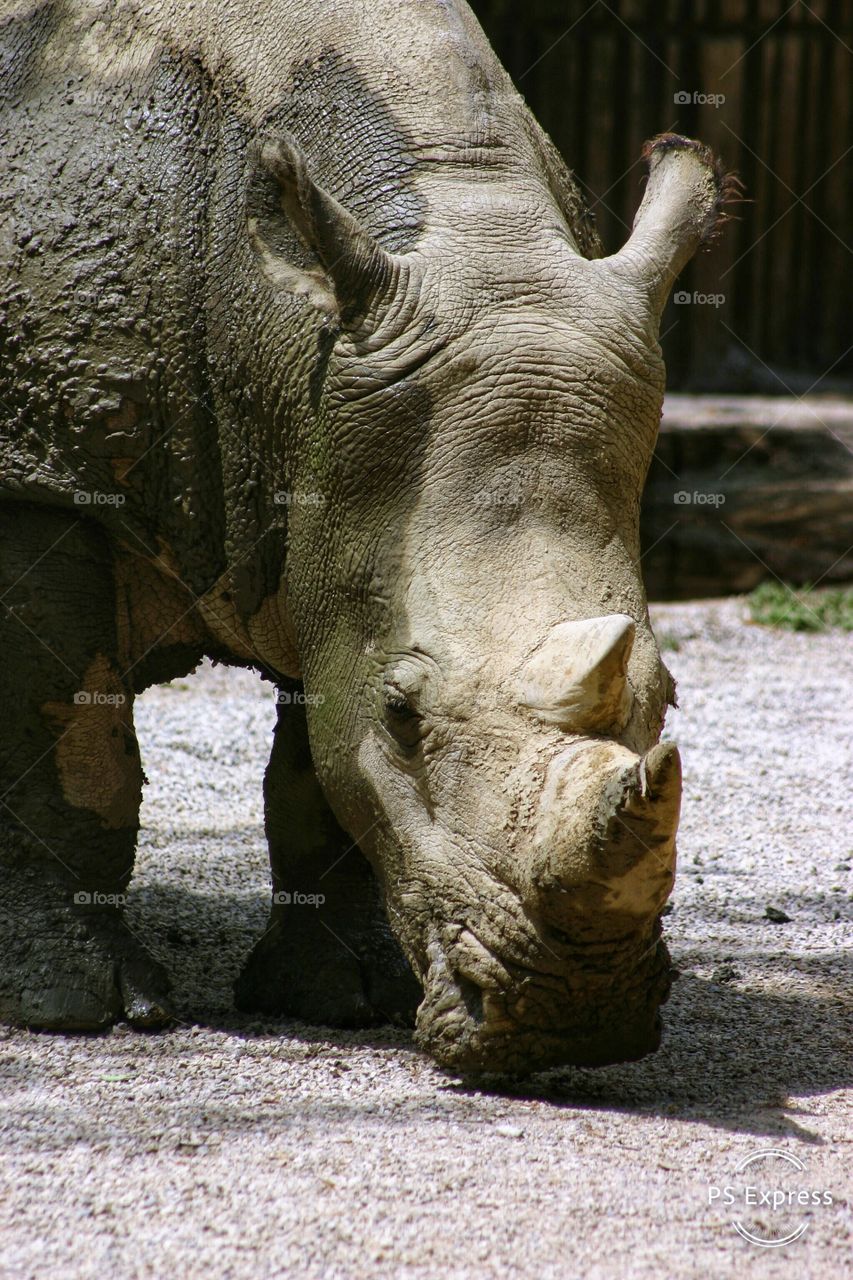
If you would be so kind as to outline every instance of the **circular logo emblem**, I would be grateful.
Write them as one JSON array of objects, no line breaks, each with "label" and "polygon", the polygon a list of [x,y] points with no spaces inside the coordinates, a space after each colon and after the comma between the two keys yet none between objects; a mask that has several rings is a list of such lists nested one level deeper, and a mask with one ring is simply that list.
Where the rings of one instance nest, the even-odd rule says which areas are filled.
[{"label": "circular logo emblem", "polygon": [[731,1185],[709,1185],[708,1200],[710,1205],[725,1206],[731,1214],[731,1224],[740,1236],[751,1244],[764,1248],[779,1248],[795,1243],[808,1228],[808,1209],[816,1206],[833,1204],[833,1197],[827,1192],[816,1190],[807,1185],[805,1164],[797,1156],[787,1151],[772,1148],[751,1153],[739,1161]]}]

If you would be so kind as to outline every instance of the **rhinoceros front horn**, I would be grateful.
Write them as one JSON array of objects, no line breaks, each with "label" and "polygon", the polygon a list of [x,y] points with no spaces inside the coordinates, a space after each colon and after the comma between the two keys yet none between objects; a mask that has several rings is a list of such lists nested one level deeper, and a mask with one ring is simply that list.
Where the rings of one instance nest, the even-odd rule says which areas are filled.
[{"label": "rhinoceros front horn", "polygon": [[615,742],[593,743],[579,741],[554,758],[548,768],[535,827],[524,893],[533,909],[547,921],[572,934],[602,937],[623,932],[632,921],[650,920],[658,913],[672,888],[676,859],[676,840],[681,798],[681,770],[678,749],[670,742],[656,744],[641,758]]},{"label": "rhinoceros front horn", "polygon": [[635,622],[625,614],[614,614],[591,619],[563,623],[556,626],[526,662],[521,674],[519,690],[520,700],[543,720],[558,726],[567,732],[616,732],[625,725],[631,710],[632,696],[626,673],[635,633]]},{"label": "rhinoceros front horn", "polygon": [[680,812],[682,782],[680,756],[674,744],[668,742],[655,745],[641,760],[636,781],[628,785],[620,801],[610,815],[603,814],[605,836],[595,856],[595,873],[598,883],[607,887],[606,901],[610,909],[642,915],[659,910],[669,893],[674,879],[676,852],[675,842]]},{"label": "rhinoceros front horn", "polygon": [[319,265],[319,270],[304,270],[281,260],[261,237],[256,223],[251,229],[265,272],[273,283],[305,296],[316,306],[345,320],[354,316],[370,316],[382,298],[386,298],[397,277],[398,265],[394,256],[385,251],[349,211],[311,178],[303,153],[291,136],[282,133],[263,141],[259,153],[260,165],[277,183],[283,212]]}]

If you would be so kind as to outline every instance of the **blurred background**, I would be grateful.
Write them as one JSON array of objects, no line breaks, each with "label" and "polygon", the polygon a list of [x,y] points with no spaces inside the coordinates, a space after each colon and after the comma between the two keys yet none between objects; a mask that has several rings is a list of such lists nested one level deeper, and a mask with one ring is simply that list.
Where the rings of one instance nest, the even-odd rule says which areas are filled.
[{"label": "blurred background", "polygon": [[708,142],[743,182],[745,200],[710,251],[700,253],[683,273],[660,328],[670,390],[658,452],[649,477],[644,514],[644,568],[652,597],[669,598],[747,590],[762,582],[826,585],[853,580],[853,181],[853,0],[662,0],[654,5],[635,0],[472,0],[472,6],[517,86],[564,156],[593,208],[606,253],[622,245],[643,192],[642,144],[657,132],[676,131]]}]

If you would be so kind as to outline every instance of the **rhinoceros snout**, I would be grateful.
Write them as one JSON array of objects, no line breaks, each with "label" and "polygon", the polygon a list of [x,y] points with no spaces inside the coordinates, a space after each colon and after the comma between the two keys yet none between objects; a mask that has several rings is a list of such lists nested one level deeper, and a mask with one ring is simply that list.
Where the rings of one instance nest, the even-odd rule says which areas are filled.
[{"label": "rhinoceros snout", "polygon": [[659,1007],[668,994],[670,965],[660,934],[659,913],[673,885],[681,781],[679,753],[672,743],[658,744],[641,757],[612,741],[588,739],[573,743],[552,760],[526,846],[516,845],[517,865],[480,918],[473,912],[466,925],[445,924],[428,945],[425,997],[418,1016],[417,1040],[443,1065],[458,1072],[526,1072],[562,1064],[594,1065],[633,1060],[657,1049],[660,1039]]},{"label": "rhinoceros snout", "polygon": [[576,954],[569,963],[553,963],[556,951],[546,958],[541,973],[509,966],[507,981],[496,982],[478,969],[476,978],[455,949],[433,948],[416,1030],[416,1041],[444,1067],[458,1073],[527,1073],[561,1065],[598,1066],[639,1059],[659,1048],[661,1033],[659,1007],[667,997],[670,985],[670,958],[657,930],[649,937],[629,939],[618,955]]}]

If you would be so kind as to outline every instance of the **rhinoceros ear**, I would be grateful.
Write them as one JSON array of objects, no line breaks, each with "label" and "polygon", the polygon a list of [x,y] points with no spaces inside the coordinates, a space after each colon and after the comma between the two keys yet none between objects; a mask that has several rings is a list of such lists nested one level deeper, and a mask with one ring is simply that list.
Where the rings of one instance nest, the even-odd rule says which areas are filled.
[{"label": "rhinoceros ear", "polygon": [[281,210],[317,262],[316,268],[301,268],[289,262],[272,248],[256,220],[250,219],[249,230],[263,271],[273,285],[303,296],[321,310],[345,322],[355,316],[369,316],[393,286],[397,272],[396,262],[342,205],[313,181],[300,148],[288,135],[278,135],[262,142],[259,152],[260,167],[277,183]]},{"label": "rhinoceros ear", "polygon": [[637,213],[630,238],[618,253],[604,260],[614,270],[640,287],[657,319],[661,313],[675,279],[700,245],[710,240],[726,217],[722,207],[737,198],[741,185],[735,175],[725,173],[721,162],[701,143],[673,134],[662,134],[645,144],[643,156],[650,168],[645,194]]}]

